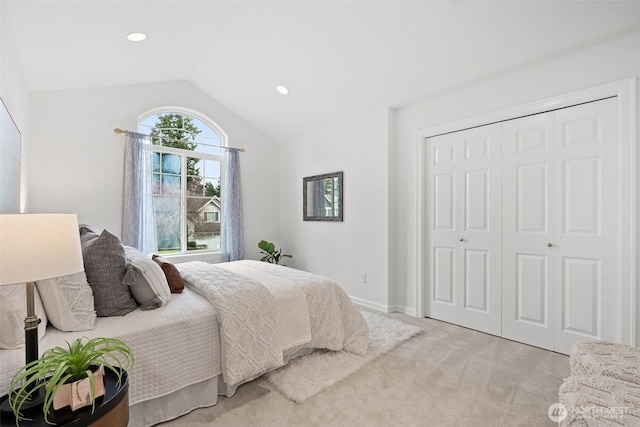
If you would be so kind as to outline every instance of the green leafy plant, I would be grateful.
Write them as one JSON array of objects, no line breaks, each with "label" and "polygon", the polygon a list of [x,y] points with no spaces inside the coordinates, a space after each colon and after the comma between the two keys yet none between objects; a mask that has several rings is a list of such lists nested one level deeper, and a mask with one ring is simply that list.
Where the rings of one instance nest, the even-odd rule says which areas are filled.
[{"label": "green leafy plant", "polygon": [[286,254],[282,254],[282,248],[276,250],[274,244],[264,240],[261,240],[258,244],[259,249],[261,249],[260,253],[265,255],[259,261],[267,262],[275,264],[279,264],[281,259],[287,257],[292,259],[292,255]]},{"label": "green leafy plant", "polygon": [[[21,421],[30,419],[24,417],[21,412],[22,406],[44,386],[46,390],[43,405],[43,411],[46,423],[53,424],[48,418],[55,394],[65,383],[72,382],[88,377],[90,382],[92,395],[95,395],[94,366],[102,365],[117,375],[119,384],[122,378],[122,371],[116,367],[128,370],[133,366],[134,362],[133,352],[125,342],[115,338],[76,338],[71,343],[67,342],[67,348],[58,346],[45,351],[40,358],[24,366],[18,370],[11,381],[9,397],[9,402],[15,417],[17,425]],[[95,398],[92,404],[92,414],[95,409]]]}]

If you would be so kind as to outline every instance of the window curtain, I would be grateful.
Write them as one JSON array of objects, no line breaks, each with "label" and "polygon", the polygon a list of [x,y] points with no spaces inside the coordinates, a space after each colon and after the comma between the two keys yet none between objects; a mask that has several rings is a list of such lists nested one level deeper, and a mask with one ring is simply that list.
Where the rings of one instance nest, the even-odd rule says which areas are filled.
[{"label": "window curtain", "polygon": [[126,132],[123,211],[122,240],[125,245],[134,247],[146,254],[151,254],[157,250],[153,197],[153,155],[151,138],[147,135],[131,132]]},{"label": "window curtain", "polygon": [[227,148],[225,154],[225,162],[222,193],[222,221],[221,228],[222,238],[221,240],[223,261],[232,261],[244,259],[244,244],[243,203],[241,187],[241,180],[239,158],[239,150],[234,148]]}]

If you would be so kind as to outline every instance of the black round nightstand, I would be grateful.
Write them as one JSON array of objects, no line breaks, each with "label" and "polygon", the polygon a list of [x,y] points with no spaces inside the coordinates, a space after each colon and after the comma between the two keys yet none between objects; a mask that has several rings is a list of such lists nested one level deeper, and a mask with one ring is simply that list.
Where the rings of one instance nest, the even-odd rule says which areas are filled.
[{"label": "black round nightstand", "polygon": [[[69,410],[57,411],[55,421],[57,426],[82,427],[88,426],[95,427],[126,427],[129,419],[128,378],[127,372],[123,371],[122,381],[117,385],[117,375],[109,369],[105,369],[105,395],[96,401],[95,411],[91,414],[91,406],[85,407],[73,413]],[[45,427],[50,425],[45,422],[41,408],[25,415],[33,421],[21,421],[19,426],[32,427]],[[15,419],[12,413],[1,412],[0,417],[0,426],[15,426]],[[0,402],[7,400],[7,395],[0,397]]]}]

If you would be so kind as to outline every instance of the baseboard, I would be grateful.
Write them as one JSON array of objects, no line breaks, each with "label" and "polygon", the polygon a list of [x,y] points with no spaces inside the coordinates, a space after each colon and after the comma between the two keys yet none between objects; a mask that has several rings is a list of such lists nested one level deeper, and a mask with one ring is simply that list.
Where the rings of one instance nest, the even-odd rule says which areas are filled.
[{"label": "baseboard", "polygon": [[417,313],[415,308],[406,307],[404,306],[393,305],[389,308],[391,308],[391,312],[397,312],[405,314],[413,317],[417,317]]},{"label": "baseboard", "polygon": [[367,300],[351,296],[349,297],[355,305],[360,307],[365,308],[384,313],[391,313],[389,306],[381,304]]},{"label": "baseboard", "polygon": [[399,312],[416,318],[416,309],[403,306],[395,305],[390,306],[351,296],[350,298],[354,304],[360,307],[377,311],[384,313]]}]

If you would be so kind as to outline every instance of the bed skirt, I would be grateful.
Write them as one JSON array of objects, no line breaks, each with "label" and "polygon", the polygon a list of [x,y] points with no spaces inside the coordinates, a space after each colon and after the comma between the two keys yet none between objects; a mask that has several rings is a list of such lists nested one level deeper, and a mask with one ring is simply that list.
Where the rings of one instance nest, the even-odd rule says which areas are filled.
[{"label": "bed skirt", "polygon": [[218,381],[222,382],[221,376],[217,376],[210,379],[188,386],[162,397],[140,402],[130,406],[129,415],[129,427],[145,427],[150,426],[177,418],[199,408],[212,406],[216,404],[218,399]]},{"label": "bed skirt", "polygon": [[[231,398],[235,393],[239,385],[229,386],[222,380],[222,374],[213,378],[195,384],[161,397],[135,404],[130,406],[130,417],[128,427],[146,427],[177,418],[199,408],[212,406],[217,403],[219,394]],[[286,363],[297,357],[312,353],[314,349],[303,348],[289,350],[284,357]]]}]

